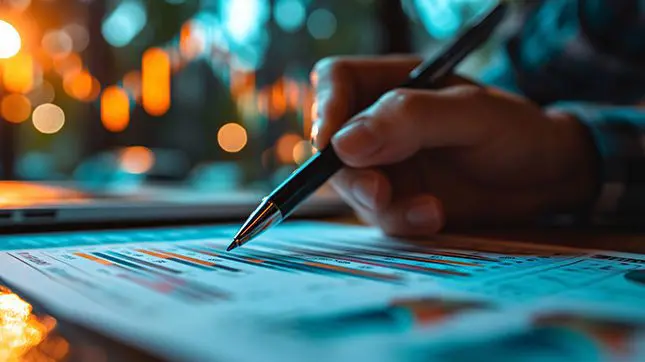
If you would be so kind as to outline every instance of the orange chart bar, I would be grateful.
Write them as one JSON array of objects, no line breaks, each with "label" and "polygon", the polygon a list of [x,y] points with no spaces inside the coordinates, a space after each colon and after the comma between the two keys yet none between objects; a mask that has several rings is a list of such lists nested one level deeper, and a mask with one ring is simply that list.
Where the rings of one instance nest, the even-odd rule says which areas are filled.
[{"label": "orange chart bar", "polygon": [[100,264],[103,265],[114,265],[111,262],[88,254],[82,253],[74,253],[74,255]]},{"label": "orange chart bar", "polygon": [[142,102],[144,110],[149,114],[155,116],[160,116],[166,113],[170,109],[171,95],[171,65],[170,58],[167,52],[159,48],[151,48],[144,53],[142,59]]}]

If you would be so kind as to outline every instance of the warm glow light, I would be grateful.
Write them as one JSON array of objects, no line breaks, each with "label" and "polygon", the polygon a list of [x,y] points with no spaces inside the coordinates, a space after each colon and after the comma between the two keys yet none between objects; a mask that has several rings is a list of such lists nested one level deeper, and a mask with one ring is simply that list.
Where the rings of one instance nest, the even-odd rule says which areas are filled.
[{"label": "warm glow light", "polygon": [[282,81],[278,81],[272,86],[271,90],[271,94],[269,118],[274,120],[282,117],[286,111],[287,107],[287,101],[284,88],[284,85]]},{"label": "warm glow light", "polygon": [[17,30],[10,24],[0,19],[0,59],[6,59],[14,56],[20,51],[21,47],[21,39],[19,34]]},{"label": "warm glow light", "polygon": [[50,103],[54,101],[55,97],[55,90],[51,83],[45,80],[40,85],[38,88],[32,90],[28,95],[28,97],[33,107],[45,103]]},{"label": "warm glow light", "polygon": [[192,22],[186,22],[181,28],[180,32],[179,47],[180,52],[183,57],[189,60],[193,59],[203,52],[205,47],[204,35],[202,29],[196,24]]},{"label": "warm glow light", "polygon": [[127,172],[134,174],[142,174],[148,172],[154,166],[155,160],[154,153],[148,148],[141,146],[132,146],[134,147],[129,147],[122,151],[120,157],[120,162],[121,168]]},{"label": "warm glow light", "polygon": [[31,4],[31,0],[7,0],[9,1],[5,1],[10,7],[12,11],[21,12],[27,9]]},{"label": "warm glow light", "polygon": [[42,43],[42,48],[50,57],[57,58],[63,58],[68,56],[72,52],[73,48],[73,40],[70,35],[66,32],[61,30],[55,30],[49,31],[43,36],[41,43]]},{"label": "warm glow light", "polygon": [[235,153],[240,151],[246,146],[247,142],[247,133],[245,129],[241,125],[234,123],[228,123],[221,127],[218,132],[217,137],[218,143],[223,150],[230,153]]},{"label": "warm glow light", "polygon": [[[28,358],[30,353],[42,343],[56,324],[55,320],[49,317],[40,319],[36,316],[32,314],[32,306],[17,296],[4,288],[0,288],[0,361],[16,361],[37,360]],[[60,359],[51,359],[54,361]]]},{"label": "warm glow light", "polygon": [[296,146],[303,139],[299,136],[294,134],[284,134],[278,141],[276,147],[276,153],[278,158],[280,162],[285,163],[294,163],[293,153],[294,155],[294,149]]},{"label": "warm glow light", "polygon": [[81,100],[88,100],[92,94],[93,84],[93,78],[89,72],[84,70],[77,73],[72,73],[64,77],[63,84],[64,89],[67,94],[76,99]]},{"label": "warm glow light", "polygon": [[47,134],[53,134],[59,131],[63,126],[65,122],[65,115],[63,110],[55,104],[47,103],[39,106],[35,109],[32,115],[32,121],[35,128],[42,133]]},{"label": "warm glow light", "polygon": [[24,121],[28,119],[31,114],[32,107],[31,103],[29,99],[23,95],[19,94],[11,94],[4,97],[0,105],[0,110],[3,118],[8,121],[14,123],[19,123]]},{"label": "warm glow light", "polygon": [[10,92],[19,93],[28,93],[33,88],[34,82],[34,63],[32,55],[20,53],[4,61],[3,78],[3,82],[6,90]]},{"label": "warm glow light", "polygon": [[295,162],[299,165],[303,163],[313,155],[317,150],[313,147],[309,141],[304,140],[299,142],[294,146],[292,155]]},{"label": "warm glow light", "polygon": [[75,53],[70,53],[67,57],[59,58],[54,59],[54,68],[58,74],[65,78],[77,73],[81,72],[83,67],[82,60],[79,54]]},{"label": "warm glow light", "polygon": [[143,107],[148,114],[155,116],[160,116],[166,113],[170,106],[170,88],[171,68],[170,59],[168,53],[162,49],[158,48],[152,48],[145,52],[142,59],[142,101]]},{"label": "warm glow light", "polygon": [[130,105],[127,92],[123,89],[117,86],[111,86],[105,89],[101,97],[101,121],[106,129],[112,132],[121,132],[128,126],[130,119]]}]

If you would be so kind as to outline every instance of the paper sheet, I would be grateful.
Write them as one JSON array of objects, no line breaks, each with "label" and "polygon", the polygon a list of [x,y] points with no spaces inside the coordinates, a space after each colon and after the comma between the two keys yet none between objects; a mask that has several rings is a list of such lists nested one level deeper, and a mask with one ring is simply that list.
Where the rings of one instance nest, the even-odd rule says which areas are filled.
[{"label": "paper sheet", "polygon": [[[58,316],[71,319],[164,357],[177,360],[290,361],[314,360],[429,361],[436,360],[471,361],[484,351],[502,361],[504,356],[540,355],[539,361],[560,360],[565,352],[568,361],[612,360],[629,361],[645,360],[645,279],[627,278],[633,270],[645,269],[645,257],[640,255],[506,243],[491,244],[460,237],[442,237],[424,242],[408,243],[383,238],[376,229],[317,223],[291,223],[268,232],[258,240],[229,254],[224,251],[235,228],[229,226],[114,232],[76,233],[0,238],[0,246],[19,249],[0,252],[0,278],[20,292],[41,302]],[[30,245],[54,246],[35,250]]]}]

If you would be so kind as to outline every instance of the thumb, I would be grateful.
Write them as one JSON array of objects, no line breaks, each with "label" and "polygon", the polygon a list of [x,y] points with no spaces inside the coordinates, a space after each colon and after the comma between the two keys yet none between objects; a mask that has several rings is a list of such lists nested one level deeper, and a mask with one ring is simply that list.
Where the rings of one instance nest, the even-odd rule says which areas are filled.
[{"label": "thumb", "polygon": [[469,85],[461,85],[443,89],[438,91],[399,89],[387,93],[368,109],[356,116],[332,138],[332,143],[337,153],[346,165],[357,168],[384,165],[400,162],[410,157],[422,149],[429,148],[464,146],[471,146],[483,139],[490,128],[481,118],[486,95],[485,89]]}]

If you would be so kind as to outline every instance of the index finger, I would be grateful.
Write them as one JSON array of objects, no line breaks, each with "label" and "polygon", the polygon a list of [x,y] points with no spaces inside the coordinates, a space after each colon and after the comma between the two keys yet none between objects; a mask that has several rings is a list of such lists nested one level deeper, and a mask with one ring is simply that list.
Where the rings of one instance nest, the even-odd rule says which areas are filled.
[{"label": "index finger", "polygon": [[403,82],[407,77],[410,71],[420,63],[420,58],[413,56],[387,56],[389,57],[371,58],[347,57],[326,58],[317,63],[312,74],[312,79],[315,79],[317,112],[312,131],[312,137],[317,147],[321,148],[327,145],[332,135],[346,122],[354,115],[374,102],[384,93]]}]

